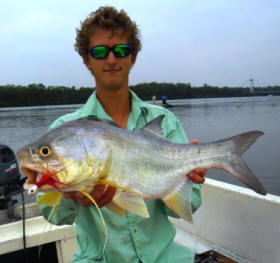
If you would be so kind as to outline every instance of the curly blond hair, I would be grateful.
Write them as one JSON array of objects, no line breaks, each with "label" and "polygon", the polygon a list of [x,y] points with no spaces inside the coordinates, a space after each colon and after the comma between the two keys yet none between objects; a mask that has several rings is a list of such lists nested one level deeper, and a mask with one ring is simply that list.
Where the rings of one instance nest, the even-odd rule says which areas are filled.
[{"label": "curly blond hair", "polygon": [[89,42],[91,34],[97,29],[109,29],[114,31],[119,29],[123,33],[128,37],[128,44],[130,44],[132,48],[132,55],[136,56],[141,49],[140,31],[135,22],[131,20],[127,14],[124,10],[117,11],[114,7],[106,6],[98,8],[95,12],[90,13],[90,14],[85,20],[81,22],[81,27],[76,29],[77,33],[75,47],[75,49],[85,61],[88,59]]}]

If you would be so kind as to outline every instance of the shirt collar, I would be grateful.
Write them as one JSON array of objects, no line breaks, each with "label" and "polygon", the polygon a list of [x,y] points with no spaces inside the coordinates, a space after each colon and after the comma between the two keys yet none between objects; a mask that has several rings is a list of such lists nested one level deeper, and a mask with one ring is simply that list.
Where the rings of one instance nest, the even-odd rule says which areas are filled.
[{"label": "shirt collar", "polygon": [[[99,101],[96,95],[96,91],[94,91],[88,99],[86,103],[82,106],[81,111],[81,117],[84,117],[92,115],[103,119],[112,120],[110,116],[108,115]],[[147,113],[146,103],[142,101],[134,92],[130,90],[131,98],[131,110],[128,121],[127,126],[128,129],[133,129],[139,117],[142,113]]]},{"label": "shirt collar", "polygon": [[81,111],[81,117],[85,117],[93,115],[99,118],[110,120],[112,120],[110,116],[108,115],[99,101],[96,95],[96,91],[94,91],[88,99],[86,103],[82,106]]}]

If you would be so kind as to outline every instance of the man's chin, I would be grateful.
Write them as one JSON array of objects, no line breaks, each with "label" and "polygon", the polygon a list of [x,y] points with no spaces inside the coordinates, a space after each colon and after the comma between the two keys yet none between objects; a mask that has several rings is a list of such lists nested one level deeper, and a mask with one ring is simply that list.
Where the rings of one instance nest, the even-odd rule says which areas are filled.
[{"label": "man's chin", "polygon": [[121,81],[114,80],[108,81],[105,83],[104,82],[101,88],[103,88],[107,90],[114,91],[116,91],[124,87],[126,85],[124,85],[125,83]]}]

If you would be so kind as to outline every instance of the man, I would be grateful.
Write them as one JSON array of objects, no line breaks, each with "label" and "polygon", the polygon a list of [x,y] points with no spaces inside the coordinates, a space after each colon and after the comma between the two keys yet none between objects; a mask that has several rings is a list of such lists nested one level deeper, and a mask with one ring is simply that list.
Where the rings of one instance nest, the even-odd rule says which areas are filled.
[{"label": "man", "polygon": [[[131,21],[124,11],[118,12],[114,7],[102,7],[93,13],[81,24],[81,28],[77,32],[75,48],[82,57],[84,63],[94,77],[96,85],[96,91],[90,97],[84,106],[74,112],[61,117],[52,124],[51,129],[67,121],[85,116],[94,115],[100,118],[112,120],[121,127],[131,130],[136,130],[141,128],[150,121],[163,114],[165,117],[162,122],[163,132],[168,139],[174,142],[187,142],[184,132],[179,122],[173,113],[161,107],[145,103],[129,90],[129,73],[136,60],[138,52],[141,48],[139,37],[139,31],[135,23]],[[142,262],[194,262],[194,251],[174,243],[175,229],[166,216],[178,217],[171,211],[160,200],[146,201],[151,218],[142,218],[127,212],[124,217],[117,216],[105,207],[101,209],[108,228],[109,236],[105,252],[101,254],[105,238],[105,232],[100,218],[95,208],[88,199],[78,192],[65,193],[55,217],[55,224],[75,224],[75,229],[77,236],[78,249],[74,256],[73,262],[127,262],[131,263]],[[109,203],[114,196],[115,188],[102,185],[96,185],[91,194],[100,207]],[[202,169],[197,169],[186,176],[196,183],[203,183],[206,170]],[[200,204],[200,185],[194,185],[192,195],[192,207],[194,212]],[[41,207],[42,214],[48,219],[50,211],[50,207]]]},{"label": "man", "polygon": [[166,95],[162,95],[161,98],[163,107],[164,106],[166,105],[167,96]]}]

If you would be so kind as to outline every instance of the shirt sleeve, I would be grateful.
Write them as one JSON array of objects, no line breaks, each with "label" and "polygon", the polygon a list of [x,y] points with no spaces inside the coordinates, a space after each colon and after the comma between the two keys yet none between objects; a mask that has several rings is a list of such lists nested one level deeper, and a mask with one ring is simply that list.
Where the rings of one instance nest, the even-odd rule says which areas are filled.
[{"label": "shirt sleeve", "polygon": [[[167,110],[166,111],[165,117],[163,120],[162,125],[164,136],[168,138],[171,141],[175,143],[188,143],[188,139],[181,124],[177,118],[171,111]],[[192,211],[193,213],[200,207],[201,203],[201,185],[197,184],[193,184],[192,195]],[[164,204],[164,212],[169,216],[173,217],[178,218],[178,215],[171,210],[166,206]]]}]

